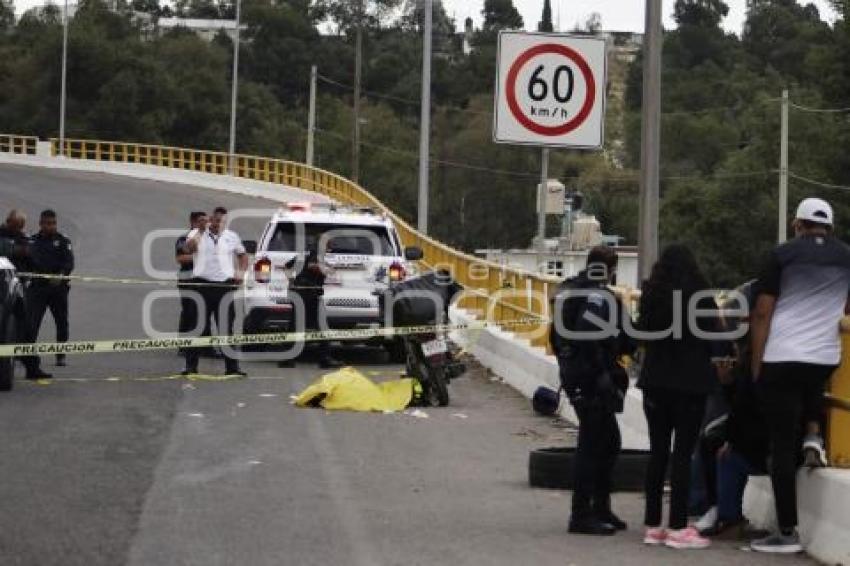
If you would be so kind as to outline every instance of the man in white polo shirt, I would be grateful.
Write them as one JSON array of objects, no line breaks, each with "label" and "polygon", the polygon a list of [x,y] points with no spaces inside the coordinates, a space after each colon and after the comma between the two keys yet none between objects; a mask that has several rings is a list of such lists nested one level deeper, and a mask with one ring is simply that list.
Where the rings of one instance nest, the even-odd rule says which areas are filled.
[{"label": "man in white polo shirt", "polygon": [[826,384],[839,363],[841,355],[839,324],[846,308],[850,283],[850,248],[833,235],[833,211],[829,204],[821,199],[809,198],[800,202],[793,225],[796,237],[774,249],[758,280],[757,287],[758,296],[751,320],[752,352],[752,370],[770,436],[771,475],[780,532],[751,544],[755,551],[774,553],[800,552],[802,548],[797,531],[796,473],[801,443],[808,466],[826,465],[820,426],[824,410],[823,399]]},{"label": "man in white polo shirt", "polygon": [[[186,242],[186,252],[193,254],[193,282],[210,284],[196,287],[204,302],[204,310],[198,313],[201,321],[208,322],[210,315],[214,318],[219,335],[232,335],[234,315],[234,306],[231,294],[242,282],[249,263],[245,248],[239,236],[234,232],[225,228],[227,211],[224,207],[217,207],[210,218],[208,227],[204,222],[189,233]],[[186,375],[198,373],[199,349],[189,347],[186,351],[186,368],[182,373]],[[225,353],[225,371],[227,375],[238,376],[247,375],[239,369],[238,360]],[[226,313],[221,313],[223,300],[227,304]]]}]

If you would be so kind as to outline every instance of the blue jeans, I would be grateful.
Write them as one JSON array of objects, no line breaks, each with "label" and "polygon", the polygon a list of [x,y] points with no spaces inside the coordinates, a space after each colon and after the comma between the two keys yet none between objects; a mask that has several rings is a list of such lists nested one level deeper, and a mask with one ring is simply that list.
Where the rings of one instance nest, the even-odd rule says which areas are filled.
[{"label": "blue jeans", "polygon": [[745,458],[738,453],[733,448],[722,455],[718,455],[717,462],[717,490],[718,520],[726,522],[736,522],[743,519],[743,513],[742,508],[744,492],[748,479],[755,471]]}]

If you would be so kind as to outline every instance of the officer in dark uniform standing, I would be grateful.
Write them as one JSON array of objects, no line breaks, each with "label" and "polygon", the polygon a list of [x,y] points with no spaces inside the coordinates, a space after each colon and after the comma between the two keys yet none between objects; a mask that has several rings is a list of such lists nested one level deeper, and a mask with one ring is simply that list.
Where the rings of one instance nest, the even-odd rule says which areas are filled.
[{"label": "officer in dark uniform standing", "polygon": [[[33,272],[51,275],[68,276],[74,269],[74,258],[71,241],[58,231],[57,215],[55,211],[48,209],[41,213],[39,223],[40,231],[31,238],[30,256]],[[69,337],[68,302],[70,286],[68,279],[34,278],[30,285],[30,313],[34,334],[36,339],[45,313],[48,308],[55,321],[57,342],[67,342]],[[66,362],[64,354],[56,354],[56,366],[65,366]]]},{"label": "officer in dark uniform standing", "polygon": [[[5,224],[0,227],[0,238],[6,240],[9,245],[4,247],[11,248],[8,258],[13,264],[19,273],[32,272],[32,265],[30,255],[30,240],[24,232],[26,217],[22,212],[13,209],[9,212]],[[18,336],[21,343],[35,343],[37,336],[37,331],[32,326],[30,301],[31,295],[29,288],[31,282],[29,278],[21,277],[21,282],[24,287],[24,299],[18,306],[18,310],[15,314]],[[26,378],[32,380],[52,378],[52,375],[43,371],[40,366],[40,358],[36,356],[23,356],[19,358],[26,370]]]},{"label": "officer in dark uniform standing", "polygon": [[[181,307],[178,325],[179,334],[186,334],[194,330],[198,324],[198,306],[203,303],[203,299],[195,286],[186,284],[192,281],[194,268],[193,255],[187,248],[188,235],[193,230],[205,227],[207,223],[207,213],[200,211],[190,212],[190,231],[177,239],[175,243],[175,259],[179,266],[178,275],[178,286]],[[178,352],[182,355],[186,353],[182,349]],[[206,336],[209,332],[202,332]]]},{"label": "officer in dark uniform standing", "polygon": [[[326,275],[325,270],[328,268],[322,265],[315,250],[311,248],[304,259],[300,270],[291,281],[289,291],[300,298],[303,303],[304,331],[315,331],[320,329],[319,320],[319,313]],[[320,340],[317,345],[319,350],[319,366],[324,369],[339,368],[342,364],[330,356],[330,343],[325,340]],[[291,269],[297,266],[298,256],[289,261],[285,267]],[[293,360],[279,363],[280,367],[287,367],[293,365]],[[298,307],[294,312],[298,315]],[[296,331],[302,330],[296,327]]]},{"label": "officer in dark uniform standing", "polygon": [[[634,353],[635,345],[622,328],[623,305],[609,288],[616,270],[617,256],[614,250],[606,246],[597,246],[589,252],[586,269],[577,276],[564,282],[556,295],[553,313],[561,323],[553,325],[549,339],[558,360],[562,385],[579,419],[579,430],[575,461],[575,479],[569,533],[610,536],[627,525],[614,514],[611,508],[611,486],[613,469],[621,449],[621,436],[615,414],[622,411],[628,378],[617,360],[621,355]],[[600,320],[611,326],[606,329],[599,326]]]}]

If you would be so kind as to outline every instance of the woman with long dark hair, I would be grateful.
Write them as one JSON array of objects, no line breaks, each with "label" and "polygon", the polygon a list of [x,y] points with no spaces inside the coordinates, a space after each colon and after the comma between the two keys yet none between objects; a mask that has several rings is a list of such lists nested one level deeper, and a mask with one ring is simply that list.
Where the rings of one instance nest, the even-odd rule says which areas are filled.
[{"label": "woman with long dark hair", "polygon": [[[711,341],[698,337],[699,330],[709,331],[716,329],[715,320],[702,318],[698,329],[691,327],[688,311],[694,307],[707,310],[717,309],[713,300],[706,292],[703,298],[693,296],[708,289],[708,285],[690,249],[682,245],[670,245],[663,252],[643,287],[639,308],[639,330],[658,334],[654,337],[645,336],[645,358],[638,385],[643,390],[644,406],[650,437],[650,458],[646,480],[645,543],[683,549],[705,548],[711,543],[687,524],[691,460],[698,438],[708,396],[717,386],[717,373],[712,361],[712,353],[718,351]],[[668,529],[662,527],[663,490],[669,461],[670,462],[671,496]]]}]

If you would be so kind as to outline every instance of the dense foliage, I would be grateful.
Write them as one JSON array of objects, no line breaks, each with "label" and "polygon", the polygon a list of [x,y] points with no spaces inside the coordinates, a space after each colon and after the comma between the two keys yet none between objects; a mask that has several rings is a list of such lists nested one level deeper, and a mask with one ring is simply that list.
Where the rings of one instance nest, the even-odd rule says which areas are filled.
[{"label": "dense foliage", "polygon": [[[759,257],[776,240],[780,94],[787,87],[794,102],[809,107],[850,107],[850,0],[834,0],[841,19],[830,27],[812,6],[800,6],[793,0],[751,0],[746,29],[740,38],[720,28],[728,9],[722,0],[678,0],[674,6],[678,29],[667,31],[664,45],[662,171],[662,238],[692,244],[715,283],[731,284],[751,275]],[[415,218],[421,53],[421,11],[415,0],[364,0],[361,13],[356,2],[329,0],[244,0],[242,17],[247,27],[241,56],[237,151],[302,160],[306,143],[307,99],[310,65],[320,68],[317,164],[346,175],[351,167],[354,30],[359,20],[365,26],[361,183],[407,217]],[[70,26],[68,136],[136,141],[222,150],[227,147],[232,44],[224,33],[208,43],[185,29],[160,34],[153,24],[161,16],[232,18],[234,5],[228,0],[180,0],[165,9],[155,0],[134,0],[111,11],[102,0],[82,0]],[[534,231],[534,188],[538,180],[539,150],[493,144],[491,131],[497,32],[525,26],[511,0],[485,0],[483,24],[472,39],[474,50],[466,55],[455,24],[439,6],[434,19],[432,233],[464,249],[526,246]],[[606,232],[622,235],[632,244],[636,236],[641,94],[641,60],[630,65],[611,59],[606,151],[597,153],[554,152],[550,171],[586,193],[588,205],[600,218]],[[28,11],[15,24],[10,3],[0,0],[0,131],[55,137],[58,125],[62,16],[56,8]],[[791,170],[797,175],[836,185],[850,185],[850,114],[793,111],[791,117]],[[792,207],[802,195],[823,195],[836,205],[842,237],[850,236],[850,194],[791,180]],[[541,0],[541,22],[527,22],[530,27],[551,25],[551,8]]]}]

